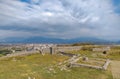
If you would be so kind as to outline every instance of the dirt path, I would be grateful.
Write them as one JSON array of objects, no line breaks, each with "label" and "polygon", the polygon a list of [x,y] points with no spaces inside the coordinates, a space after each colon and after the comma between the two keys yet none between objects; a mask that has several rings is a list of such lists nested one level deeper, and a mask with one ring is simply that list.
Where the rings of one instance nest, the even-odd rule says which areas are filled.
[{"label": "dirt path", "polygon": [[120,79],[120,61],[112,61],[111,63],[111,67],[113,78],[114,79]]}]

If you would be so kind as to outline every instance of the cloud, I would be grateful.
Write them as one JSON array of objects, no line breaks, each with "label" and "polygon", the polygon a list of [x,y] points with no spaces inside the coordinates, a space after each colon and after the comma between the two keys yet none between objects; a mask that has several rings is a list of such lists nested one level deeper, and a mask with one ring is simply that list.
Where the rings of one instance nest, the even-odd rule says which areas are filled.
[{"label": "cloud", "polygon": [[[23,38],[27,37],[32,36],[32,33],[22,31],[18,31],[8,30],[0,30],[0,36],[1,38],[0,39],[2,39],[7,37],[25,37]],[[23,35],[24,35],[25,36],[23,36]]]},{"label": "cloud", "polygon": [[[112,0],[66,0],[10,0],[12,1],[6,0],[0,0],[0,31],[1,35],[0,36],[4,37],[13,36],[11,37],[21,36],[43,36],[48,37],[67,38],[74,38],[83,36],[86,37],[88,36],[95,37],[103,38],[108,39],[120,39],[119,32],[120,26],[119,28],[120,22],[119,23],[120,19],[119,13],[117,13],[115,12],[116,6],[114,6]],[[3,32],[3,31],[7,32],[5,31],[11,32],[10,35]]]}]

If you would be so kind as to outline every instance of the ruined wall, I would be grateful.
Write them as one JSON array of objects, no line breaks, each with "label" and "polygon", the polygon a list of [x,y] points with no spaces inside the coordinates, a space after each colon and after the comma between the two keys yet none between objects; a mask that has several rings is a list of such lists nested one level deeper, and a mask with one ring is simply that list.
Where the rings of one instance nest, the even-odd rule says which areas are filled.
[{"label": "ruined wall", "polygon": [[101,51],[99,52],[104,51],[109,51],[110,49],[110,47],[106,47],[104,48],[93,48],[93,51]]},{"label": "ruined wall", "polygon": [[77,50],[75,51],[80,50],[81,50],[82,47],[80,46],[70,46],[66,47],[53,47],[52,50],[53,50],[52,53],[63,52],[68,51],[66,52],[73,51]]},{"label": "ruined wall", "polygon": [[27,55],[37,53],[45,54],[46,53],[50,54],[54,54],[58,52],[63,52],[67,51],[80,50],[81,48],[81,46],[71,46],[67,47],[53,47],[41,49],[37,50],[33,50],[27,51],[28,50],[24,51],[16,52],[11,54],[5,55],[7,56],[0,57],[2,59],[3,58],[16,56]]},{"label": "ruined wall", "polygon": [[81,49],[81,46],[69,46],[67,47],[53,47],[41,49],[39,50],[43,53],[47,53],[54,54],[58,52],[66,52],[67,50],[67,52],[76,50],[76,51]]},{"label": "ruined wall", "polygon": [[107,70],[108,67],[110,63],[110,61],[111,60],[107,59],[104,64],[103,66],[97,66],[86,64],[77,63],[76,64],[77,60],[74,62],[70,63],[70,67],[84,67],[96,69]]}]

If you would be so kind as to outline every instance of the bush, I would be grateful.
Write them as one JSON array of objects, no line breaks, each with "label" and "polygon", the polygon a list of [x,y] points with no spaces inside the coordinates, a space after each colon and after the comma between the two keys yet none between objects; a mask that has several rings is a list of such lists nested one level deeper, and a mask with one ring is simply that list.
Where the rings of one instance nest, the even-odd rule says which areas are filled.
[{"label": "bush", "polygon": [[87,45],[95,45],[92,43],[74,43],[76,44],[72,44],[72,46],[76,46]]},{"label": "bush", "polygon": [[2,50],[0,50],[0,54],[2,55],[6,55],[12,53],[10,50],[6,49]]}]

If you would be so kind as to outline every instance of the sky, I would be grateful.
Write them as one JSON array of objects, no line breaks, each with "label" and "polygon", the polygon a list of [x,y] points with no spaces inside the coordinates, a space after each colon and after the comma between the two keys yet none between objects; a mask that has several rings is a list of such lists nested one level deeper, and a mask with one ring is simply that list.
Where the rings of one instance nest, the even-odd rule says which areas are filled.
[{"label": "sky", "polygon": [[92,37],[110,40],[120,40],[120,0],[0,0],[0,39],[11,37],[32,37],[37,36],[55,38],[59,38],[68,39],[82,37]]}]

